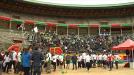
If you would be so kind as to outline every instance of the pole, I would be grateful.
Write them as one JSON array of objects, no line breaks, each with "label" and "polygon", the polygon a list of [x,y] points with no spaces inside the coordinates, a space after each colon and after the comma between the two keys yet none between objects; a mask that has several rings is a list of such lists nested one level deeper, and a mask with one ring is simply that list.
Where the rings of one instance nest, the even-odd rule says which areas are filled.
[{"label": "pole", "polygon": [[132,31],[132,37],[133,35],[133,29],[134,31],[133,26],[133,17],[131,17],[130,21],[131,19]]},{"label": "pole", "polygon": [[22,34],[24,30],[24,21],[22,24]]},{"label": "pole", "polygon": [[12,29],[11,31],[12,27],[11,23],[12,23],[10,20],[9,25],[9,29],[10,33],[9,31],[10,35],[12,33]]},{"label": "pole", "polygon": [[121,35],[122,37],[122,28],[120,29]]},{"label": "pole", "polygon": [[22,38],[24,38],[24,34],[26,34],[22,32],[24,32],[24,21],[21,26],[22,31],[21,29],[22,33]]},{"label": "pole", "polygon": [[26,44],[26,41],[24,39],[24,34],[25,36],[24,29],[25,31],[24,23],[24,21],[21,26],[22,30],[22,34],[23,42],[22,43]]},{"label": "pole", "polygon": [[11,31],[11,20],[9,23],[9,28]]},{"label": "pole", "polygon": [[90,36],[89,26],[88,29],[88,35]]},{"label": "pole", "polygon": [[58,26],[56,26],[56,34],[58,34],[58,30],[57,32]]},{"label": "pole", "polygon": [[110,37],[111,35],[111,29],[112,29],[110,25]]},{"label": "pole", "polygon": [[127,61],[129,64],[129,55],[127,55]]},{"label": "pole", "polygon": [[68,25],[67,27],[67,37],[68,35]]},{"label": "pole", "polygon": [[89,27],[90,23],[90,20],[89,22],[87,18],[87,22],[88,26],[87,24],[88,28],[88,36],[90,36],[90,25]]},{"label": "pole", "polygon": [[133,58],[134,60],[133,51],[133,47],[132,49],[132,62],[134,62],[134,61]]},{"label": "pole", "polygon": [[132,25],[132,35],[133,33],[133,23]]},{"label": "pole", "polygon": [[51,25],[50,27],[50,31],[51,33],[53,29]]},{"label": "pole", "polygon": [[100,36],[100,32],[101,28],[99,24],[99,34]]},{"label": "pole", "polygon": [[132,58],[131,56],[132,60],[131,58],[132,62],[130,64],[130,68],[134,69],[134,60],[133,51],[133,47],[132,49]]},{"label": "pole", "polygon": [[78,28],[78,38],[79,36],[79,26]]},{"label": "pole", "polygon": [[46,25],[45,27],[45,33],[46,31]]}]

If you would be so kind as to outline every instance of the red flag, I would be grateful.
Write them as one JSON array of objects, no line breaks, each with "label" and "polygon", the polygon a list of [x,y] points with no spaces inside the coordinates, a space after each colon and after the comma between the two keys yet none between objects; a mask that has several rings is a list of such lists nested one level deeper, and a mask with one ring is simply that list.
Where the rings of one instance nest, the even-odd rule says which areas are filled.
[{"label": "red flag", "polygon": [[63,50],[59,47],[55,47],[55,53],[59,55],[61,55],[63,52]]},{"label": "red flag", "polygon": [[14,51],[18,52],[20,48],[20,45],[18,44],[15,44],[11,45],[8,49],[8,51]]},{"label": "red flag", "polygon": [[61,55],[63,52],[63,50],[59,47],[52,47],[48,50],[50,50],[50,53],[55,54]]}]

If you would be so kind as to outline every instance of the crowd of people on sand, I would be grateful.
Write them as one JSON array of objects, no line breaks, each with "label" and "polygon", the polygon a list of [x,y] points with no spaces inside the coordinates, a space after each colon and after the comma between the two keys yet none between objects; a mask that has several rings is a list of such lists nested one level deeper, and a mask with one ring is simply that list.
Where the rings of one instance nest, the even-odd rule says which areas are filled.
[{"label": "crowd of people on sand", "polygon": [[[1,51],[0,57],[0,61],[1,71],[6,72],[4,73],[10,74],[12,70],[15,74],[20,74],[24,73],[24,75],[41,75],[42,70],[44,70],[48,73],[52,71],[56,71],[57,67],[60,69],[70,69],[75,70],[79,69],[84,68],[88,70],[90,70],[90,68],[94,68],[101,67],[105,69],[109,69],[109,71],[111,71],[113,67],[114,63],[116,67],[117,70],[118,68],[118,63],[121,58],[120,58],[118,54],[114,54],[114,55],[110,53],[111,54],[103,53],[96,54],[92,53],[90,54],[83,52],[85,53],[77,54],[76,53],[70,54],[65,54],[60,55],[49,53],[49,52],[45,55],[44,55],[38,50],[38,46],[37,48],[36,46],[32,52],[29,51],[29,49],[24,48],[22,52],[18,52],[18,53],[14,51],[10,52],[7,52]],[[71,65],[72,63],[72,67],[70,67]]]},{"label": "crowd of people on sand", "polygon": [[30,70],[34,69],[34,71],[32,71],[33,73],[33,75],[37,75],[41,75],[40,73],[40,69],[43,58],[44,60],[43,54],[39,51],[37,47],[34,47],[34,49],[31,53],[30,49],[26,48],[23,48],[23,51],[15,52],[17,51],[10,51],[6,52],[2,50],[0,53],[0,69],[1,73],[4,72],[8,74],[11,74],[9,73],[14,72],[16,74],[21,74],[23,71],[24,75],[31,75],[32,75],[32,74],[30,74]]},{"label": "crowd of people on sand", "polygon": [[[55,70],[56,72],[58,65],[60,69],[69,69],[71,68],[70,65],[72,64],[72,70],[76,70],[82,68],[87,68],[88,71],[90,68],[94,68],[101,67],[105,69],[109,69],[109,71],[111,71],[115,64],[117,70],[118,68],[118,63],[120,59],[121,59],[117,53],[114,54],[109,51],[109,46],[119,43],[119,41],[123,40],[124,36],[122,39],[121,36],[120,36],[109,38],[109,36],[88,36],[78,37],[73,34],[71,36],[67,37],[60,37],[59,39],[59,36],[54,34],[55,33],[48,33],[46,34],[42,34],[41,33],[40,38],[45,38],[40,40],[41,43],[35,44],[34,45],[32,48],[22,48],[24,49],[16,53],[14,50],[10,51],[6,51],[6,52],[3,50],[0,51],[0,73],[4,72],[10,74],[11,72],[27,75],[41,75],[41,72],[45,69],[46,72],[49,73],[53,70],[54,72]],[[63,50],[63,54],[59,55],[54,53],[50,53],[48,49],[44,53],[44,48],[39,46],[39,44],[44,44],[42,45],[48,48],[53,46],[54,45],[61,47]],[[28,35],[27,41],[28,40],[36,40],[32,35]],[[124,38],[127,39],[128,37]]]}]

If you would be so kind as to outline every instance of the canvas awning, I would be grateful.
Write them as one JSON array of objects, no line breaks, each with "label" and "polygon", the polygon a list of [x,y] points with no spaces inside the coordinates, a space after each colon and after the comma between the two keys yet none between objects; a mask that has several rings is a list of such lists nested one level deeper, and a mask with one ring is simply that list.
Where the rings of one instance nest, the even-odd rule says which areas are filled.
[{"label": "canvas awning", "polygon": [[127,39],[126,41],[116,46],[112,47],[112,50],[130,50],[134,49],[134,41],[130,40],[132,39]]}]

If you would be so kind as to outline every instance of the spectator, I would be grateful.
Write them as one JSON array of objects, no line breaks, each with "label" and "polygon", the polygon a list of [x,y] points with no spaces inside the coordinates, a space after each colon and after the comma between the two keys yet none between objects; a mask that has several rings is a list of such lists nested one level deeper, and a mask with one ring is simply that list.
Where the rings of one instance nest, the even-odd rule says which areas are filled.
[{"label": "spectator", "polygon": [[14,51],[12,51],[9,55],[9,56],[11,60],[9,66],[10,69],[12,69],[12,65],[13,65],[14,71],[15,74],[16,72],[16,63],[17,59],[16,56],[17,58],[17,53]]},{"label": "spectator", "polygon": [[1,50],[0,53],[0,75],[2,75],[2,66],[3,68],[2,64],[3,60],[3,55]]},{"label": "spectator", "polygon": [[86,65],[88,72],[89,70],[89,69],[91,66],[91,57],[88,53],[86,56],[85,62],[86,60]]},{"label": "spectator", "polygon": [[75,67],[76,71],[77,69],[77,57],[75,53],[72,57],[72,60],[71,58],[73,65],[73,71]]},{"label": "spectator", "polygon": [[9,53],[7,52],[6,51],[3,64],[4,67],[3,71],[7,73],[9,72],[10,60],[11,60],[9,56]]},{"label": "spectator", "polygon": [[64,56],[63,55],[59,55],[58,60],[59,58],[60,65],[61,70],[62,69]]},{"label": "spectator", "polygon": [[52,71],[56,71],[56,65],[57,67],[56,62],[57,58],[58,59],[57,55],[54,55],[53,53],[52,58],[52,63],[54,70]]},{"label": "spectator", "polygon": [[119,55],[117,54],[114,55],[115,60],[114,58],[116,69],[118,69],[118,64],[120,59],[121,59]]},{"label": "spectator", "polygon": [[43,55],[38,49],[38,47],[36,47],[33,51],[32,56],[33,68],[34,70],[33,75],[41,75],[41,71],[42,61],[44,58],[43,59]]},{"label": "spectator", "polygon": [[68,53],[66,56],[66,65],[67,63],[66,68],[67,69],[69,69],[71,57]]},{"label": "spectator", "polygon": [[82,56],[80,54],[78,57],[78,68],[82,68],[81,67]]},{"label": "spectator", "polygon": [[30,62],[31,58],[31,55],[28,49],[26,48],[24,48],[24,52],[22,54],[22,63],[24,74],[25,75],[30,75],[30,64],[31,66]]},{"label": "spectator", "polygon": [[113,62],[114,58],[112,54],[109,54],[108,57],[108,63],[109,71],[111,71],[113,67]]},{"label": "spectator", "polygon": [[19,73],[22,69],[21,61],[22,55],[22,53],[20,52],[18,52],[17,57],[17,61],[16,68],[16,72]]}]

